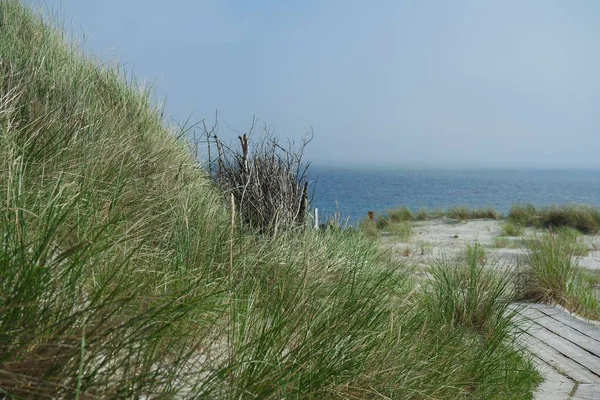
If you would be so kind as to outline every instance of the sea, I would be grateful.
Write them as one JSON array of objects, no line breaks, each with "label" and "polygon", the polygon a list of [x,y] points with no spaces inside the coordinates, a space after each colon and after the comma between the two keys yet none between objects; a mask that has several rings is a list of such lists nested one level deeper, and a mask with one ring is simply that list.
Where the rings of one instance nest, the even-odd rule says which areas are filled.
[{"label": "sea", "polygon": [[422,208],[433,210],[461,206],[476,208],[491,206],[505,215],[513,204],[531,203],[537,206],[559,205],[570,203],[584,203],[600,207],[600,170],[551,170],[471,169],[467,170],[447,169],[430,169],[424,170],[400,168],[350,167],[312,166],[308,169],[312,188],[312,208],[319,208],[319,218],[322,223],[329,218],[338,218],[343,223],[354,225],[366,217],[369,210],[379,214],[401,206],[408,206],[415,212]]}]

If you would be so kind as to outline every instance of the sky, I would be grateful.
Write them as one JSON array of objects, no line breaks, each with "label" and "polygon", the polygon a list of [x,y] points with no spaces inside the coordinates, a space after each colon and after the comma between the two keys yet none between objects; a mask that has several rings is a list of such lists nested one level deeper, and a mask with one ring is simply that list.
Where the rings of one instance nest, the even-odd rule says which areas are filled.
[{"label": "sky", "polygon": [[600,168],[600,3],[596,0],[500,0],[494,1],[464,0],[316,0],[294,1],[260,0],[60,0],[25,0],[28,4],[58,13],[67,29],[85,38],[84,46],[105,61],[116,57],[141,81],[154,83],[159,100],[166,100],[166,110],[173,121],[212,121],[218,109],[221,136],[234,136],[249,129],[253,116],[275,130],[280,137],[298,140],[312,129],[314,136],[306,151],[305,158],[319,165],[437,168]]}]

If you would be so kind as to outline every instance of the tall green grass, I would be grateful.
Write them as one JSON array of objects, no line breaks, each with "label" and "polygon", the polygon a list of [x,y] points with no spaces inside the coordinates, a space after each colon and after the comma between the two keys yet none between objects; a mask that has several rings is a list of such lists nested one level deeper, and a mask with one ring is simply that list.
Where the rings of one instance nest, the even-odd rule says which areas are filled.
[{"label": "tall green grass", "polygon": [[405,205],[388,211],[382,215],[378,216],[377,220],[379,228],[384,228],[389,224],[414,221],[423,221],[440,218],[447,217],[451,219],[456,219],[461,221],[473,219],[491,219],[496,220],[502,217],[498,211],[490,207],[470,209],[463,206],[458,206],[452,207],[447,210],[440,209],[436,210],[429,210],[425,208],[420,208],[417,213],[413,213],[411,209]]},{"label": "tall green grass", "polygon": [[[518,311],[510,306],[515,297],[513,271],[498,272],[494,265],[487,262],[480,256],[480,245],[476,244],[466,251],[466,257],[449,258],[445,256],[437,258],[429,270],[430,278],[423,283],[423,301],[426,306],[428,321],[431,329],[438,329],[444,334],[454,335],[458,331],[478,334],[471,340],[472,352],[467,353],[478,356],[478,362],[468,365],[479,369],[471,373],[479,379],[500,379],[506,370],[522,369],[523,373],[520,377],[515,379],[513,389],[508,389],[504,395],[509,397],[517,395],[516,387],[526,387],[534,378],[525,372],[531,367],[521,359],[513,346],[512,321]],[[494,396],[491,392],[486,396]],[[519,396],[527,397],[525,393]]]},{"label": "tall green grass", "polygon": [[531,204],[525,205],[514,205],[511,209],[507,218],[510,222],[524,226],[542,227],[546,228],[569,227],[576,229],[585,234],[592,234],[600,231],[600,209],[589,205],[581,204],[569,204],[561,206],[554,206],[537,208]]},{"label": "tall green grass", "polygon": [[507,347],[489,344],[483,331],[467,326],[447,326],[400,267],[390,265],[374,243],[358,231],[284,232],[267,238],[241,226],[224,193],[218,192],[181,139],[185,132],[166,125],[149,92],[124,77],[124,70],[87,57],[77,46],[66,43],[67,38],[15,0],[0,0],[0,239],[0,394],[9,398],[423,398],[506,398],[530,391],[537,379],[531,365]]},{"label": "tall green grass", "polygon": [[598,278],[581,269],[575,256],[582,255],[582,245],[587,250],[572,231],[563,231],[563,233],[546,233],[527,240],[527,244],[529,251],[526,262],[527,268],[522,272],[519,285],[520,298],[543,302],[557,303],[574,312],[587,317],[596,319],[600,318],[600,301],[594,288],[598,285]]},{"label": "tall green grass", "polygon": [[511,236],[513,237],[522,236],[524,232],[523,226],[522,224],[513,222],[509,220],[510,221],[505,221],[502,225],[502,231],[505,236]]},{"label": "tall green grass", "polygon": [[481,244],[477,242],[473,244],[467,244],[465,251],[465,258],[468,265],[477,264],[484,265],[486,261],[486,253],[485,249]]},{"label": "tall green grass", "polygon": [[473,219],[490,219],[497,220],[502,216],[493,208],[489,207],[485,208],[473,209],[469,209],[463,206],[456,206],[451,208],[446,212],[446,216],[452,219],[456,219],[461,221]]}]

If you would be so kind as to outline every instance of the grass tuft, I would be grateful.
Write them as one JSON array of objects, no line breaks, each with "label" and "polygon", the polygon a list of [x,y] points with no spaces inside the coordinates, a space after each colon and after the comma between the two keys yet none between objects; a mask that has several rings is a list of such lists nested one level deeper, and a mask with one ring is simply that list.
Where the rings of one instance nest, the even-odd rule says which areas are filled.
[{"label": "grass tuft", "polygon": [[411,209],[405,205],[396,209],[388,211],[383,215],[377,217],[377,228],[384,229],[387,225],[397,223],[405,223],[415,221],[424,221],[446,217],[463,221],[473,219],[491,219],[496,220],[502,217],[495,209],[489,207],[471,210],[463,206],[452,207],[446,211],[442,209],[434,210],[429,210],[421,207],[417,213],[413,213]]},{"label": "grass tuft", "polygon": [[413,221],[414,217],[412,212],[409,207],[405,206],[389,211],[381,218],[387,221],[394,223],[402,222]]},{"label": "grass tuft", "polygon": [[427,283],[424,289],[427,294],[428,312],[437,316],[444,326],[462,326],[483,333],[485,337],[499,339],[494,335],[500,335],[503,341],[508,333],[512,313],[508,312],[509,304],[513,301],[512,280],[510,273],[500,273],[484,263],[485,259],[481,257],[483,248],[478,244],[467,250],[467,257],[463,259],[450,260],[446,258],[438,259],[430,270],[431,278]]},{"label": "grass tuft", "polygon": [[568,227],[573,228],[585,234],[592,234],[600,231],[600,209],[589,205],[581,204],[570,204],[559,206],[543,207],[538,209],[529,203],[528,205],[516,205],[511,208],[508,216],[508,220],[514,223],[524,226],[531,226],[541,228],[549,228]]},{"label": "grass tuft", "polygon": [[429,211],[425,208],[420,208],[416,215],[415,213],[414,219],[418,221],[424,221],[428,220],[433,217],[434,217],[434,214]]},{"label": "grass tuft", "polygon": [[470,219],[471,215],[470,211],[467,207],[461,206],[456,206],[449,209],[448,209],[446,214],[448,218],[457,219],[455,220],[464,221]]},{"label": "grass tuft", "polygon": [[509,236],[513,237],[522,236],[524,232],[523,226],[519,223],[508,220],[509,221],[505,221],[502,225],[502,231],[505,236]]},{"label": "grass tuft", "polygon": [[465,255],[466,261],[468,265],[475,264],[484,265],[486,261],[486,253],[484,247],[478,243],[474,243],[473,245],[469,244],[466,246]]},{"label": "grass tuft", "polygon": [[[485,393],[477,389],[472,393],[465,393],[465,397],[480,398],[499,396],[509,398],[514,397],[516,387],[532,382],[539,382],[540,378],[525,372],[531,367],[527,361],[519,360],[519,353],[512,345],[514,340],[512,322],[517,310],[511,309],[510,305],[514,298],[512,272],[500,273],[489,265],[481,265],[476,258],[467,259],[463,258],[450,259],[443,257],[436,260],[429,270],[430,277],[422,286],[428,324],[428,328],[439,332],[441,341],[463,341],[472,347],[465,353],[466,357],[478,357],[475,365],[464,364],[468,368],[474,366],[479,370],[469,373],[477,380],[486,380],[499,381],[505,371],[509,371],[514,387],[506,392]],[[460,355],[456,364],[458,373],[462,372],[460,364],[464,358]],[[522,368],[523,374],[514,374],[515,368]],[[439,398],[449,398],[446,394],[441,394]]]},{"label": "grass tuft", "polygon": [[501,218],[501,216],[499,212],[493,208],[489,207],[485,207],[487,208],[475,209],[471,210],[471,219],[489,219],[496,220]]},{"label": "grass tuft", "polygon": [[559,304],[570,310],[586,317],[597,319],[600,317],[600,305],[595,289],[596,282],[592,279],[592,275],[579,268],[577,259],[573,257],[581,252],[579,243],[564,235],[547,233],[527,240],[528,247],[530,251],[527,257],[527,268],[521,275],[519,288],[521,298],[535,301]]},{"label": "grass tuft", "polygon": [[461,221],[473,219],[490,219],[497,220],[502,216],[496,210],[490,207],[470,210],[466,207],[462,206],[456,206],[449,209],[446,213],[447,217]]},{"label": "grass tuft", "polygon": [[535,226],[537,219],[537,212],[536,207],[532,204],[527,204],[523,205],[517,204],[512,206],[507,217],[508,221],[516,225],[527,226]]}]

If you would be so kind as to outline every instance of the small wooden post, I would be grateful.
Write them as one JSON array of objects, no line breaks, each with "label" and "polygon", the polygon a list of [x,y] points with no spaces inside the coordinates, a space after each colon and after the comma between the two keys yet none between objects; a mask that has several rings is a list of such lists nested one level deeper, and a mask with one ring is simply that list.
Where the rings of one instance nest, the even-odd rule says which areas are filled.
[{"label": "small wooden post", "polygon": [[296,221],[300,224],[303,225],[305,222],[307,210],[308,198],[308,182],[304,182],[304,186],[302,191],[300,204],[299,206],[299,210],[296,217]]},{"label": "small wooden post", "polygon": [[319,226],[319,221],[318,208],[315,208],[314,211],[314,229],[317,230],[318,230]]},{"label": "small wooden post", "polygon": [[370,221],[374,221],[374,212],[372,211],[368,211],[368,217]]},{"label": "small wooden post", "polygon": [[242,149],[242,161],[241,165],[244,172],[244,173],[248,173],[249,168],[248,164],[249,146],[249,142],[248,137],[245,133],[243,136],[237,136],[240,141]]}]

